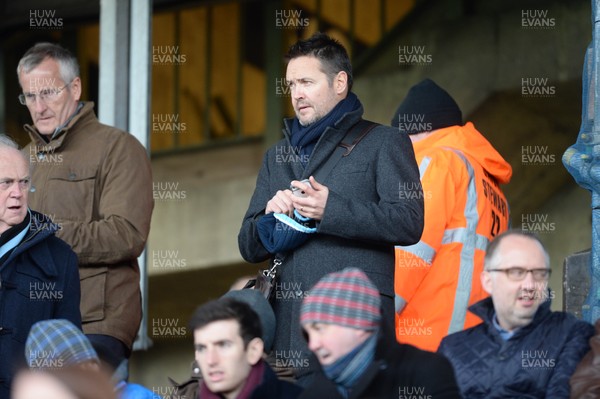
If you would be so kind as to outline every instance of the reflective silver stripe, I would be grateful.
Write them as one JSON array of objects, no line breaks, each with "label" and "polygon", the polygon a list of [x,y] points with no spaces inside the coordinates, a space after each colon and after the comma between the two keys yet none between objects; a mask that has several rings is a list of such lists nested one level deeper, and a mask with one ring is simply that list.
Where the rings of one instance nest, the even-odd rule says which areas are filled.
[{"label": "reflective silver stripe", "polygon": [[419,241],[418,243],[413,245],[407,246],[396,246],[395,248],[408,252],[423,260],[423,261],[429,265],[431,265],[433,259],[436,253],[435,249],[423,241]]},{"label": "reflective silver stripe", "polygon": [[422,180],[423,177],[431,161],[431,158],[429,157],[424,157],[421,162],[419,166],[420,179]]},{"label": "reflective silver stripe", "polygon": [[[442,240],[442,245],[454,243],[462,243],[466,240],[467,232],[468,232],[466,228],[457,228],[455,229],[447,229],[444,233]],[[485,251],[489,242],[488,238],[484,236],[477,234],[475,244],[475,248],[481,250]]]},{"label": "reflective silver stripe", "polygon": [[400,314],[406,305],[406,300],[405,300],[400,296],[396,294],[395,297],[395,310],[396,314],[400,315]]},{"label": "reflective silver stripe", "polygon": [[451,239],[452,242],[462,242],[462,247],[460,257],[460,263],[458,281],[455,297],[453,310],[448,332],[450,334],[462,330],[464,326],[472,284],[475,250],[480,247],[483,243],[476,234],[476,230],[479,220],[477,205],[478,201],[474,171],[473,167],[463,154],[459,151],[452,149],[464,162],[469,176],[469,180],[467,192],[467,197],[464,212],[466,223],[465,228],[448,231],[444,234],[444,239]]},{"label": "reflective silver stripe", "polygon": [[[418,243],[413,245],[407,246],[396,246],[396,248],[406,251],[418,257],[430,266],[431,264],[436,252],[435,249],[430,246],[423,241],[419,241]],[[419,166],[420,179],[422,179],[431,161],[431,157],[424,157],[421,162]]]}]

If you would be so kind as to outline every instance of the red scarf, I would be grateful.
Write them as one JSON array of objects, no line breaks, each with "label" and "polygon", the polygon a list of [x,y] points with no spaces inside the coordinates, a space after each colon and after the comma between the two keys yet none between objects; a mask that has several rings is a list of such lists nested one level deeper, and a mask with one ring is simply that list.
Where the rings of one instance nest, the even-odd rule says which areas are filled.
[{"label": "red scarf", "polygon": [[[264,370],[264,362],[261,360],[251,368],[250,372],[242,389],[236,399],[249,399],[254,390],[262,381]],[[221,399],[225,396],[211,392],[204,381],[203,381],[201,385],[199,395],[199,399]]]}]

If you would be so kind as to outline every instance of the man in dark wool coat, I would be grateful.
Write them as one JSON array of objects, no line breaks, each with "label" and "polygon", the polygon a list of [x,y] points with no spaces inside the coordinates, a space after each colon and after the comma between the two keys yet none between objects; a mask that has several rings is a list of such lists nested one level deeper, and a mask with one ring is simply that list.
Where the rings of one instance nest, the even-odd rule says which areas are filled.
[{"label": "man in dark wool coat", "polygon": [[[32,325],[38,321],[50,319],[66,319],[81,329],[79,274],[76,255],[66,243],[54,235],[60,227],[46,216],[28,208],[28,199],[31,186],[29,160],[8,136],[0,135],[0,399],[10,399],[10,389],[13,377],[18,368],[24,365],[25,342]],[[55,354],[48,350],[27,353],[27,361],[37,364],[50,364],[55,362]]]},{"label": "man in dark wool coat", "polygon": [[383,315],[393,331],[394,309],[394,245],[411,245],[419,242],[424,224],[423,196],[412,145],[407,135],[395,129],[362,120],[363,106],[352,90],[352,67],[346,50],[339,42],[319,32],[311,37],[293,44],[286,55],[287,63],[286,79],[296,117],[284,120],[283,138],[266,152],[253,194],[238,237],[240,252],[244,259],[253,263],[279,258],[282,262],[277,271],[277,280],[272,298],[277,324],[273,353],[280,365],[294,368],[301,384],[307,385],[309,369],[307,360],[310,355],[297,322],[302,300],[314,284],[323,276],[350,266],[360,267],[375,284],[381,297]]}]

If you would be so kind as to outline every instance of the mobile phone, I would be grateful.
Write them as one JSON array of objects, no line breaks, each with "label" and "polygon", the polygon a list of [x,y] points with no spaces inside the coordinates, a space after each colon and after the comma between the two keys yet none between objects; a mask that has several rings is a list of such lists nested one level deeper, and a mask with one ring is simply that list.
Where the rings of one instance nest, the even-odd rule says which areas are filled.
[{"label": "mobile phone", "polygon": [[[307,196],[306,192],[302,189],[298,187],[292,186],[290,183],[290,189],[291,189],[293,194],[299,197],[305,197]],[[308,179],[304,179],[306,180],[302,180],[301,183],[305,183],[306,184],[312,188]]]}]

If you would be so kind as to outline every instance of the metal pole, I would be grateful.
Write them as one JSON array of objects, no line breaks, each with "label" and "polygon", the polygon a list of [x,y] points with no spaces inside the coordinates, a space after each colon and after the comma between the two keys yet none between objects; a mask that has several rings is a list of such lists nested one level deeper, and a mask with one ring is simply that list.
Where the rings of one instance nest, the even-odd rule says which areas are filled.
[{"label": "metal pole", "polygon": [[600,247],[600,121],[596,120],[595,115],[600,115],[600,85],[596,82],[600,82],[600,24],[598,20],[600,13],[600,0],[592,0],[592,19],[593,27],[592,42],[588,48],[586,54],[582,79],[583,96],[582,100],[582,121],[580,131],[576,143],[563,154],[563,163],[579,185],[591,192],[592,202],[592,244],[590,260],[591,283],[589,293],[582,310],[584,320],[593,323],[600,317],[600,261],[599,257]]},{"label": "metal pole", "polygon": [[128,76],[126,72],[129,68],[129,0],[102,0],[100,11],[100,34],[99,67],[100,73],[99,80],[98,119],[103,123],[127,131],[128,123]]},{"label": "metal pole", "polygon": [[[151,100],[151,29],[152,7],[150,0],[142,0],[138,1],[132,1],[131,6],[130,32],[131,38],[129,67],[129,109],[130,113],[129,124],[129,130],[148,150],[149,144]],[[138,259],[140,267],[140,280],[142,299],[143,316],[138,334],[138,338],[134,344],[134,350],[145,349],[149,348],[152,344],[147,332],[148,306],[148,278],[146,256],[145,249]]]}]

